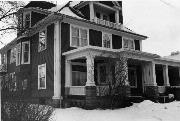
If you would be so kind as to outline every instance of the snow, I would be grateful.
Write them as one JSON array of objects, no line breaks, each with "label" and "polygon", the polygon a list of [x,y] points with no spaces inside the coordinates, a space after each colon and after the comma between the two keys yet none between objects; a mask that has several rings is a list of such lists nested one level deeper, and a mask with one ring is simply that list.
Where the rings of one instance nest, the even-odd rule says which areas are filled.
[{"label": "snow", "polygon": [[152,102],[148,100],[146,100],[140,103],[136,103],[129,107],[125,108],[118,109],[112,110],[109,109],[105,110],[95,109],[97,110],[86,110],[74,107],[65,109],[56,109],[50,119],[50,121],[180,121],[180,102],[176,101],[169,103],[161,104]]}]

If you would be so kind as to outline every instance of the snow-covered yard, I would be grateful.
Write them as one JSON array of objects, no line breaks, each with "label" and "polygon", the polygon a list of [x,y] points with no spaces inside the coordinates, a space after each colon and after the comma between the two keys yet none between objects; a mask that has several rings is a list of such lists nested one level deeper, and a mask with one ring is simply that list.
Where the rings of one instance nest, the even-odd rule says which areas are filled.
[{"label": "snow-covered yard", "polygon": [[51,120],[56,121],[180,121],[180,101],[175,101],[170,103],[162,104],[155,103],[148,100],[146,100],[140,103],[133,104],[133,106],[125,108],[113,110],[85,110],[78,108],[72,107],[74,108],[62,109],[56,109],[51,117]]}]

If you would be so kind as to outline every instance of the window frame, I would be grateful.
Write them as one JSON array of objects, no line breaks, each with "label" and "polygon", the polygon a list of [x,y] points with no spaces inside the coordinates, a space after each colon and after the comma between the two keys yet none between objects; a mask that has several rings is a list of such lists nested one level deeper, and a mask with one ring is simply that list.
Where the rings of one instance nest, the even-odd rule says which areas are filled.
[{"label": "window frame", "polygon": [[[122,48],[124,49],[135,50],[135,46],[134,39],[126,37],[122,37],[122,41],[123,39],[122,44]],[[128,47],[126,48],[124,48],[124,41],[128,41]],[[133,48],[134,49],[130,48],[130,43],[129,45],[130,41],[134,42],[133,43]]]},{"label": "window frame", "polygon": [[[46,76],[47,76],[46,63],[39,65],[38,66],[38,90],[45,89],[47,88],[46,83],[47,83]],[[40,79],[39,75],[40,71],[39,73],[40,70],[40,67],[44,67],[45,69],[45,80],[44,84],[45,82],[45,87],[40,87]]]},{"label": "window frame", "polygon": [[108,37],[110,34],[110,49],[112,49],[112,34],[106,32],[102,32],[102,46],[103,48],[107,48],[109,47],[105,47],[104,44],[104,39],[103,38],[105,34],[108,34]]},{"label": "window frame", "polygon": [[[21,49],[22,47],[21,60],[21,64],[30,64],[30,45],[30,41],[24,41],[23,43],[22,41]],[[27,44],[29,45],[28,59],[28,62],[24,62],[24,45]]]},{"label": "window frame", "polygon": [[[39,31],[39,35],[38,46],[38,52],[39,52],[43,51],[47,49],[47,29],[42,29],[44,30]],[[40,49],[40,33],[42,32],[45,31],[45,48],[44,49]]]},{"label": "window frame", "polygon": [[[87,45],[86,46],[89,46],[89,29],[88,28],[76,25],[70,24],[70,47],[75,47],[77,48],[81,47],[85,47],[83,46],[81,46],[81,34],[80,29],[86,30],[87,32]],[[78,28],[79,32],[79,46],[73,45],[72,44],[72,27],[77,28]]]},{"label": "window frame", "polygon": [[[10,54],[10,64],[17,62],[16,61],[16,49],[17,51],[16,46],[12,48],[11,47]],[[15,53],[15,58],[13,58],[14,56]],[[13,55],[13,56],[12,57],[12,55]]]},{"label": "window frame", "polygon": [[29,14],[30,14],[30,21],[29,19],[30,23],[29,28],[31,28],[31,12],[25,12],[23,15],[23,28],[26,28],[26,15]]},{"label": "window frame", "polygon": [[[17,66],[21,64],[21,53],[22,47],[21,43],[18,43],[16,47],[16,66]],[[20,47],[20,52],[18,51],[19,49]],[[19,53],[19,57],[18,55]]]}]

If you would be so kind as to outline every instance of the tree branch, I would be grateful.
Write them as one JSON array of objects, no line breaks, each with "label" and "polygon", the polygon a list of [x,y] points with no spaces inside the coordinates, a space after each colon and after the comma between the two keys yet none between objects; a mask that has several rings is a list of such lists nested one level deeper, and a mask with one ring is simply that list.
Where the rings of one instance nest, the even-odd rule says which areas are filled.
[{"label": "tree branch", "polygon": [[11,15],[13,15],[17,13],[18,12],[15,12],[8,14],[1,17],[0,20],[0,21],[5,18]]}]

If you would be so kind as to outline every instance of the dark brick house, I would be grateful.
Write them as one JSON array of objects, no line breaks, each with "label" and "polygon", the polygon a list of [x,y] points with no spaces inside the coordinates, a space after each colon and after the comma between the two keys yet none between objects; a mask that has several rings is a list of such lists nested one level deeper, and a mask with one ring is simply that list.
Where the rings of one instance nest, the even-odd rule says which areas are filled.
[{"label": "dark brick house", "polygon": [[[179,99],[180,79],[180,61],[160,57],[159,55],[145,52],[142,51],[142,42],[148,37],[136,33],[127,28],[123,25],[122,2],[120,1],[93,1],[71,2],[69,6],[60,7],[48,2],[38,1],[32,1],[23,8],[18,11],[18,31],[17,38],[4,47],[0,49],[1,58],[0,69],[0,73],[2,89],[2,99],[22,99],[29,102],[53,105],[59,107],[71,105],[76,106],[97,106],[97,104],[101,104],[102,99],[108,95],[108,80],[112,80],[116,78],[114,74],[117,69],[118,68],[122,69],[118,76],[123,79],[127,88],[126,98],[137,97],[144,97],[149,98],[158,97],[172,93],[175,95],[175,99]],[[107,60],[110,58],[114,59],[119,58],[112,68]]]}]

